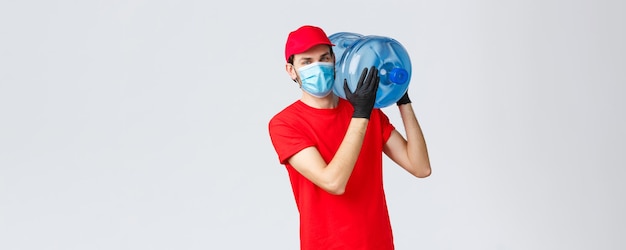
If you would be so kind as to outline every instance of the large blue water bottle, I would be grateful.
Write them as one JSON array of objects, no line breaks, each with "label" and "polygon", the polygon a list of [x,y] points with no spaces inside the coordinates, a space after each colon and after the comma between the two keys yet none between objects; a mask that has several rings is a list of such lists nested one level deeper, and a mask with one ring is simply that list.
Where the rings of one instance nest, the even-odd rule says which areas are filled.
[{"label": "large blue water bottle", "polygon": [[334,44],[333,49],[336,59],[335,67],[336,71],[336,75],[333,90],[336,95],[344,99],[346,98],[343,86],[344,84],[344,78],[348,80],[348,86],[352,92],[355,90],[363,68],[369,68],[375,65],[379,70],[380,81],[375,101],[374,108],[383,108],[396,103],[406,92],[408,88],[411,76],[411,64],[409,56],[405,48],[396,40],[388,37],[371,35],[362,35],[357,33],[347,32],[339,32],[329,36],[330,41]]}]

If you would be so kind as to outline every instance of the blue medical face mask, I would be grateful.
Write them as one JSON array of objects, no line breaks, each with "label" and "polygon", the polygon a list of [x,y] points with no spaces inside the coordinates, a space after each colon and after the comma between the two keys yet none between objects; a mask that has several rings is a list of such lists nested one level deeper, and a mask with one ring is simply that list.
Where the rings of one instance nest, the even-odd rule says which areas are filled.
[{"label": "blue medical face mask", "polygon": [[301,68],[298,71],[301,81],[301,88],[308,93],[316,97],[321,98],[326,96],[331,93],[333,85],[334,79],[334,63],[330,62],[315,62],[317,63],[312,63]]}]

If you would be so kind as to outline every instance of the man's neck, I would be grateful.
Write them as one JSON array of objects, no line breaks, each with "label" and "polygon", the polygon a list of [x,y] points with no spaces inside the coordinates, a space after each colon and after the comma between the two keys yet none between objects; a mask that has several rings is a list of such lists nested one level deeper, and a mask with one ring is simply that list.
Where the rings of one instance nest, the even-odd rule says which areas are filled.
[{"label": "man's neck", "polygon": [[338,98],[334,93],[330,93],[328,96],[321,98],[316,97],[304,92],[303,93],[301,100],[302,102],[311,107],[319,109],[329,109],[336,108],[338,104]]}]

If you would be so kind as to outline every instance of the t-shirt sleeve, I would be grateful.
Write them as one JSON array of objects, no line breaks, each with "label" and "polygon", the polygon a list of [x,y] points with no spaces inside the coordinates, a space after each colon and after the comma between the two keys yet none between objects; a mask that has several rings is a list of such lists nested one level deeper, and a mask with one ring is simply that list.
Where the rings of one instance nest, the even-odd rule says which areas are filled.
[{"label": "t-shirt sleeve", "polygon": [[295,128],[294,125],[287,123],[281,119],[273,118],[269,124],[269,134],[274,148],[278,156],[279,162],[282,164],[286,164],[289,158],[298,152],[310,146],[314,145],[312,141]]}]

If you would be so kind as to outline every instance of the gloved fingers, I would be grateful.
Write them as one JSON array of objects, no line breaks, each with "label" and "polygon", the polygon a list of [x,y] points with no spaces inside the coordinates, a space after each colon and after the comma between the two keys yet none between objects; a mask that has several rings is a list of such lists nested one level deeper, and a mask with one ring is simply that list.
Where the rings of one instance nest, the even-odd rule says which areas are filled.
[{"label": "gloved fingers", "polygon": [[368,69],[366,68],[364,68],[361,74],[355,90],[355,93],[358,90],[360,90],[365,82],[366,77],[368,72]]},{"label": "gloved fingers", "polygon": [[369,93],[373,91],[377,91],[378,87],[379,78],[378,73],[378,69],[374,66],[373,65],[369,71],[368,77],[366,81],[368,84],[367,88],[367,92]]},{"label": "gloved fingers", "polygon": [[411,101],[409,97],[408,90],[407,90],[403,96],[396,102],[397,105],[401,105],[409,103],[411,103]]},{"label": "gloved fingers", "polygon": [[353,93],[350,90],[348,86],[347,78],[346,80],[344,77],[344,84],[343,88],[347,99],[351,99],[349,98],[351,97]]}]

